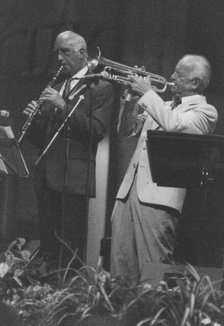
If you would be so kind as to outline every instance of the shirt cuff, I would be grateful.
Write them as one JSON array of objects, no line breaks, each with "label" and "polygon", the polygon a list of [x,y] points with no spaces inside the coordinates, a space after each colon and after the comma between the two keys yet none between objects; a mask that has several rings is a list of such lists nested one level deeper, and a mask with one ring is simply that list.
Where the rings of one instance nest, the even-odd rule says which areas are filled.
[{"label": "shirt cuff", "polygon": [[155,97],[157,100],[159,97],[155,91],[151,89],[148,91],[139,99],[138,104],[140,106],[145,110],[147,111],[148,107],[149,109],[149,104],[153,101],[154,101]]}]

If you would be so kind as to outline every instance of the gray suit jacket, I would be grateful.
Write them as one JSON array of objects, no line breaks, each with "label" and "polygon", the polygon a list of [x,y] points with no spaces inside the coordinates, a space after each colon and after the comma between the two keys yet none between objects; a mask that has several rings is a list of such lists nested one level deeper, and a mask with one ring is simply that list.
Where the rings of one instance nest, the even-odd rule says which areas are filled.
[{"label": "gray suit jacket", "polygon": [[213,106],[208,104],[204,96],[196,95],[183,98],[183,102],[173,110],[171,110],[171,102],[164,103],[160,97],[152,90],[149,90],[137,103],[149,114],[143,126],[136,149],[132,158],[125,176],[117,195],[117,199],[124,199],[128,194],[133,182],[137,167],[138,167],[137,176],[137,193],[140,201],[151,204],[164,205],[175,209],[181,212],[186,193],[186,189],[181,188],[163,187],[158,186],[152,180],[147,148],[146,144],[147,138],[147,130],[162,130],[168,132],[177,132],[197,134],[209,134],[214,131],[218,117],[217,111]]}]

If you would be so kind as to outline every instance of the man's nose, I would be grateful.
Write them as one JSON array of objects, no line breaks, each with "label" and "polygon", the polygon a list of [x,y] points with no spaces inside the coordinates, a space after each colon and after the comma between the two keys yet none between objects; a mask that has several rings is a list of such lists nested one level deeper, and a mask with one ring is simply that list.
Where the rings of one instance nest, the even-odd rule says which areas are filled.
[{"label": "man's nose", "polygon": [[63,57],[60,51],[58,51],[58,53],[57,57],[59,61],[61,61]]}]

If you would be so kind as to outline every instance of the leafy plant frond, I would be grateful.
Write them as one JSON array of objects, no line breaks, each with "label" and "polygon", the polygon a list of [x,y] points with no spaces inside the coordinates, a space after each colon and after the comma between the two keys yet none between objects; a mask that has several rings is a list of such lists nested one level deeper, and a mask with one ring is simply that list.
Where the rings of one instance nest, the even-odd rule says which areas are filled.
[{"label": "leafy plant frond", "polygon": [[[44,283],[38,277],[38,265],[34,265],[25,247],[25,241],[20,237],[9,245],[5,253],[0,254],[0,294],[2,299],[13,307],[25,326],[48,326],[80,325],[84,322],[88,322],[93,318],[111,317],[114,325],[125,326],[196,326],[200,325],[219,326],[224,325],[224,292],[216,289],[215,285],[207,275],[201,277],[191,265],[187,264],[183,277],[176,277],[174,287],[170,288],[168,283],[161,280],[160,284],[156,287],[151,284],[134,284],[127,278],[112,279],[109,273],[103,269],[100,257],[96,269],[90,266],[83,265],[78,271],[71,268],[72,262],[76,257],[77,252],[73,252],[74,256],[66,269],[52,271],[52,275],[62,275],[60,285]],[[67,279],[70,271],[75,275],[71,278]]]}]

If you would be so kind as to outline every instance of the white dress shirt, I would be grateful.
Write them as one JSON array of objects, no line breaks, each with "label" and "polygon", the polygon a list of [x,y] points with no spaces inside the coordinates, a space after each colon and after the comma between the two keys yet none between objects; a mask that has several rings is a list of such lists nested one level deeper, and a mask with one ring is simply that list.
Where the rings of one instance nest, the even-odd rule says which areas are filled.
[{"label": "white dress shirt", "polygon": [[[75,79],[78,78],[82,77],[87,73],[88,69],[88,66],[86,66],[83,68],[71,77],[70,90],[74,88],[78,84],[79,80],[80,79]],[[61,88],[60,92],[59,92],[61,96],[63,94],[67,80],[68,79],[66,79]],[[73,98],[74,94],[70,94],[69,99],[70,101]]]}]

